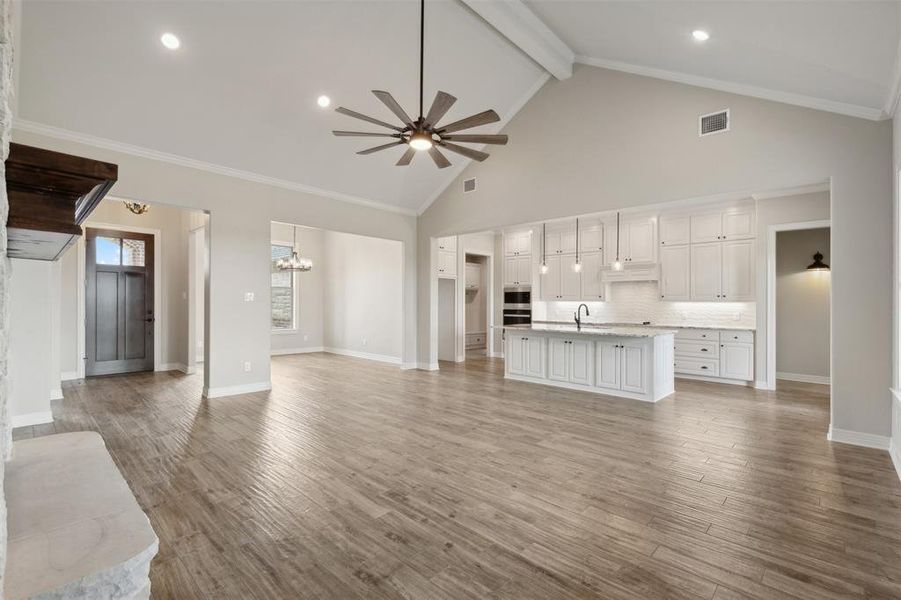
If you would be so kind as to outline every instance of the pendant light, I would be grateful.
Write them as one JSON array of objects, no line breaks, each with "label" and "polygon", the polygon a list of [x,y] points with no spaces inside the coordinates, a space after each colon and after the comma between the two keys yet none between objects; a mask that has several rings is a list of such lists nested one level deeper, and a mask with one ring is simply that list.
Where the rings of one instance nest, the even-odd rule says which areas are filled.
[{"label": "pendant light", "polygon": [[619,271],[623,270],[623,264],[621,260],[619,255],[620,243],[620,214],[621,213],[617,212],[617,217],[616,234],[617,238],[616,243],[616,256],[615,260],[612,265],[613,270]]},{"label": "pendant light", "polygon": [[312,260],[308,258],[299,257],[296,241],[296,226],[293,226],[293,233],[292,256],[289,258],[281,258],[276,263],[276,268],[281,271],[290,271],[307,272],[312,270],[313,266]]},{"label": "pendant light", "polygon": [[806,270],[811,271],[831,271],[829,265],[823,262],[823,255],[818,250],[813,256],[814,262],[807,267]]},{"label": "pendant light", "polygon": [[576,229],[575,234],[575,242],[576,258],[575,262],[573,266],[573,272],[580,273],[582,269],[581,258],[579,252],[580,239],[579,238],[579,219],[576,217],[575,224]]},{"label": "pendant light", "polygon": [[542,238],[541,242],[542,252],[542,260],[541,264],[539,268],[539,272],[542,276],[548,272],[549,268],[546,261],[546,223],[542,223]]}]

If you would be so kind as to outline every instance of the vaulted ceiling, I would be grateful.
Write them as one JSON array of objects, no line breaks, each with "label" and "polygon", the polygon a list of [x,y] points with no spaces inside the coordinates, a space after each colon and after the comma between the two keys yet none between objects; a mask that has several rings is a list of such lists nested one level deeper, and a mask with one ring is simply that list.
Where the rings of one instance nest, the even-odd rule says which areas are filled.
[{"label": "vaulted ceiling", "polygon": [[[404,211],[415,211],[440,193],[468,162],[450,154],[454,167],[439,171],[427,157],[419,155],[410,167],[394,167],[401,149],[360,157],[354,151],[379,144],[363,138],[335,138],[331,129],[376,130],[363,123],[317,107],[316,98],[325,93],[337,104],[392,122],[395,118],[368,90],[387,89],[412,113],[417,102],[418,53],[418,3],[412,0],[304,1],[110,2],[70,1],[23,2],[20,41],[18,127],[60,134],[99,138],[177,160],[188,159],[341,198],[363,199]],[[533,47],[549,44],[578,61],[872,118],[884,111],[898,77],[899,10],[897,2],[766,2],[529,0],[516,6],[548,31],[534,38],[535,27],[521,29],[536,42],[529,47],[480,9],[493,0],[429,0],[426,13],[426,105],[440,88],[459,98],[447,120],[494,108],[505,121],[473,131],[497,131],[548,76]],[[158,39],[165,31],[177,33],[183,45],[176,51],[165,50]],[[689,34],[698,27],[710,32],[710,41],[698,45]],[[505,152],[503,147],[489,147],[489,153]]]}]

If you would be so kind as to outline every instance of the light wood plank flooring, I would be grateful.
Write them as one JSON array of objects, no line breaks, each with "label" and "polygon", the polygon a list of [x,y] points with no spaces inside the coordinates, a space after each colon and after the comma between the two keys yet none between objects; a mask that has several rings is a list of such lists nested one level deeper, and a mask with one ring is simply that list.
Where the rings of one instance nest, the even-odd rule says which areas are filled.
[{"label": "light wood plank flooring", "polygon": [[827,442],[828,398],[822,386],[788,383],[778,392],[678,380],[676,395],[655,405],[502,380],[502,362],[491,358],[442,365],[442,372],[399,371],[396,367],[323,353],[273,358],[273,392],[205,401],[200,398],[201,377],[167,373],[118,376],[65,384],[65,400],[54,404],[54,425],[15,430],[16,438],[83,429],[99,431],[160,537],[160,551],[151,572],[153,598],[414,598],[418,599],[647,598],[767,599],[901,598],[901,488],[887,453]]}]

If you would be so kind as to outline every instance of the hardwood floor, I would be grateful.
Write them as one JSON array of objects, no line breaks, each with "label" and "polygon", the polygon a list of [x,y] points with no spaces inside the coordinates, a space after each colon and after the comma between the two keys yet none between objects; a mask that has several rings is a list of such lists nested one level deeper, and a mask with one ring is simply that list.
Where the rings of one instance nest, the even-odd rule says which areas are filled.
[{"label": "hardwood floor", "polygon": [[54,403],[54,425],[15,430],[15,438],[88,428],[100,432],[160,538],[160,551],[151,571],[153,598],[510,598],[672,598],[759,599],[901,598],[901,485],[885,452],[826,442],[829,402],[823,386],[787,383],[778,393],[677,379],[677,394],[656,405],[503,380],[499,359],[472,359],[460,364],[442,363],[440,372],[400,371],[395,366],[324,354],[273,357],[273,392],[201,401],[201,377],[167,373],[118,376],[65,384],[65,400]]}]

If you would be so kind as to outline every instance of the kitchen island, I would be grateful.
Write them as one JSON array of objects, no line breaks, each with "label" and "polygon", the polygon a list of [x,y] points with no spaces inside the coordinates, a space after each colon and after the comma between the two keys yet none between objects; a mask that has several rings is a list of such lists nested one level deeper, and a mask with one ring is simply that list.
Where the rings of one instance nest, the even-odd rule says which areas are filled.
[{"label": "kitchen island", "polygon": [[528,325],[505,326],[505,378],[509,379],[653,402],[659,401],[674,392],[674,330],[635,326],[568,325],[545,323]]}]

